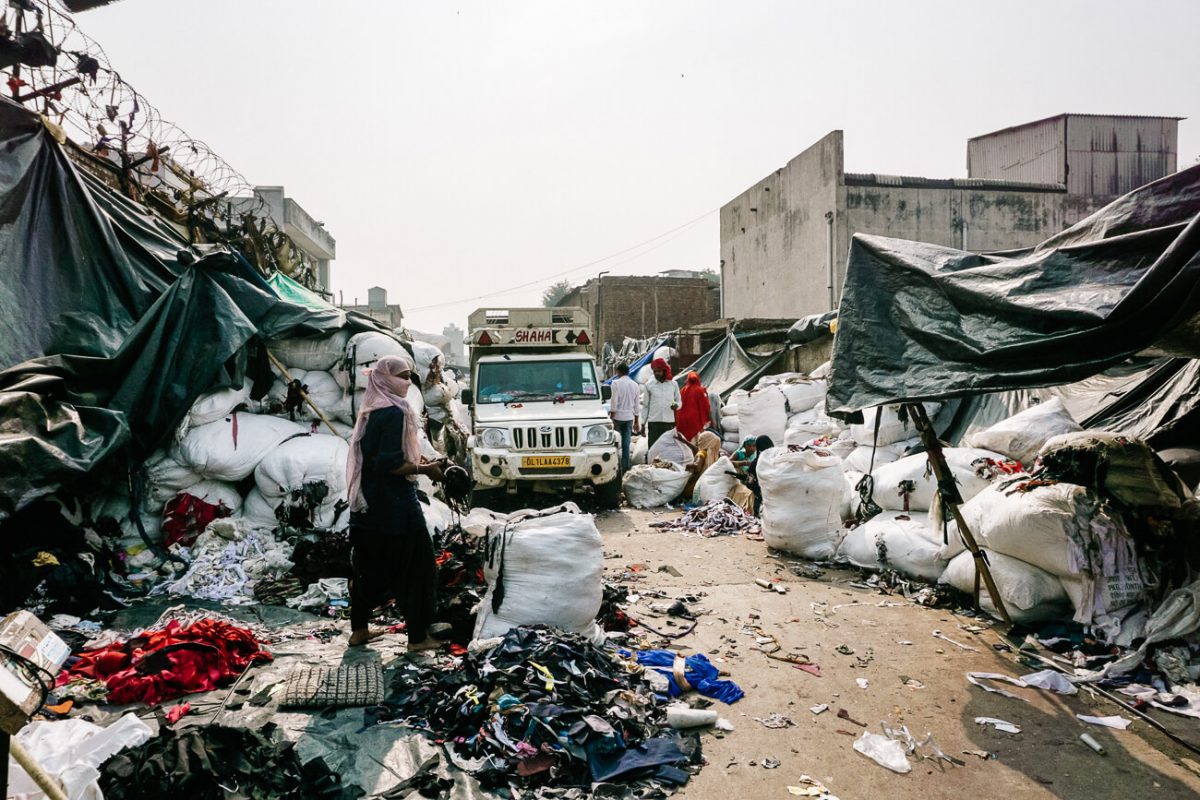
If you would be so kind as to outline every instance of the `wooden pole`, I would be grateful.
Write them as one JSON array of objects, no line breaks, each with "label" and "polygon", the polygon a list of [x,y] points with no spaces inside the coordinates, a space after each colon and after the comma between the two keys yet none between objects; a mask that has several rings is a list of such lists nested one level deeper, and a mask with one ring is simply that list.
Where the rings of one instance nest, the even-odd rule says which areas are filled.
[{"label": "wooden pole", "polygon": [[[332,423],[321,409],[315,404],[307,393],[302,388],[299,390],[302,397],[314,411],[322,422],[327,426],[333,435],[341,437],[341,435],[334,427]],[[264,347],[264,349],[269,359],[284,378],[289,385],[293,379],[287,369],[270,350]]]},{"label": "wooden pole", "polygon": [[10,752],[12,757],[50,800],[68,800],[67,796],[57,781],[43,770],[42,768],[22,746],[14,736],[9,743]]},{"label": "wooden pole", "polygon": [[930,465],[937,480],[943,506],[951,513],[957,524],[959,533],[967,549],[973,556],[976,568],[975,595],[978,604],[979,578],[983,580],[993,604],[1007,626],[1011,628],[1013,624],[998,590],[984,556],[960,511],[961,498],[952,473],[949,468],[940,442],[923,406],[918,403],[906,404],[909,415],[913,419],[927,452]]}]

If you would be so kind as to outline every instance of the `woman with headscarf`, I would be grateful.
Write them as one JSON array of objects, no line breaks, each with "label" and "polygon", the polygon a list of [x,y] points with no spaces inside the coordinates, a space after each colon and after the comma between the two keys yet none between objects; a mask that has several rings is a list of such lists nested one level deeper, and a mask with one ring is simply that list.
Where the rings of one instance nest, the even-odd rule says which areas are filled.
[{"label": "woman with headscarf", "polygon": [[707,390],[703,386],[697,372],[688,372],[685,384],[681,390],[681,400],[680,407],[676,415],[676,428],[683,437],[690,442],[710,424],[710,404]]},{"label": "woman with headscarf", "polygon": [[394,598],[407,623],[408,651],[432,650],[441,644],[427,635],[436,609],[437,569],[432,545],[416,493],[417,475],[425,475],[439,483],[442,479],[441,464],[421,462],[418,432],[419,423],[406,397],[412,386],[415,364],[408,355],[382,357],[368,373],[367,385],[350,442],[347,469],[348,495],[351,514],[352,578],[350,582],[351,620],[350,646],[360,646],[383,634],[368,629],[373,608]]},{"label": "woman with headscarf", "polygon": [[681,496],[686,500],[692,497],[697,483],[701,475],[715,463],[721,457],[721,440],[716,434],[710,431],[701,431],[690,444],[694,451],[692,463],[686,468],[692,474]]}]

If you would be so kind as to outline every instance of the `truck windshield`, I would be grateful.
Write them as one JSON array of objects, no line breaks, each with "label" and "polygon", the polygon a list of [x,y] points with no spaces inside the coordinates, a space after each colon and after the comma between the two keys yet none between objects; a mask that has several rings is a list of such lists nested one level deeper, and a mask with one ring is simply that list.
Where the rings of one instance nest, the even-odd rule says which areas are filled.
[{"label": "truck windshield", "polygon": [[599,399],[599,391],[593,363],[587,360],[523,361],[514,359],[510,361],[483,363],[479,365],[476,383],[478,387],[477,402],[482,404],[539,401]]}]

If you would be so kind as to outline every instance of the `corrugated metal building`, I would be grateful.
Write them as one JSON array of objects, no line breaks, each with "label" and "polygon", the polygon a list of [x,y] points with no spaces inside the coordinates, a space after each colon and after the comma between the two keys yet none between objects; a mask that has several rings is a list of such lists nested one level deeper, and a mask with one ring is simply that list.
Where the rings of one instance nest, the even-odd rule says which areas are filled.
[{"label": "corrugated metal building", "polygon": [[1179,117],[1075,114],[1063,114],[972,138],[968,142],[968,176],[972,178],[1064,184],[1069,194],[1087,196],[1114,196],[1123,194],[1177,170],[1177,138]]}]

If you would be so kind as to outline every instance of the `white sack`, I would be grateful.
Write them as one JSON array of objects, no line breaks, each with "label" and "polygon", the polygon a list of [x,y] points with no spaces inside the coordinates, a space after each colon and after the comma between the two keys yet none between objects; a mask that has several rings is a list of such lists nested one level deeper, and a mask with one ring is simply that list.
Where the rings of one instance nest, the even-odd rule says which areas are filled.
[{"label": "white sack", "polygon": [[946,562],[937,557],[941,542],[930,539],[928,515],[920,512],[907,513],[886,511],[848,532],[837,551],[852,564],[860,568],[878,571],[893,569],[906,576],[933,582],[937,580],[945,570]]},{"label": "white sack", "polygon": [[161,513],[165,504],[181,490],[202,480],[202,476],[189,467],[182,464],[165,451],[158,451],[145,462],[147,481],[144,506],[154,513]]},{"label": "white sack", "polygon": [[[542,624],[586,636],[597,642],[603,641],[604,635],[595,622],[602,598],[603,547],[600,534],[591,515],[579,513],[577,505],[567,504],[561,507],[569,510],[552,513],[541,512],[520,521],[513,522],[489,535],[485,568],[488,591],[480,603],[474,638],[479,640],[503,636],[513,627]],[[493,611],[492,603],[501,569],[504,583],[503,600],[497,611]]]},{"label": "white sack", "polygon": [[242,388],[229,388],[218,389],[201,395],[193,404],[188,414],[187,423],[188,427],[194,427],[214,422],[226,416],[236,408],[249,400],[252,382],[247,378]]},{"label": "white sack", "polygon": [[446,503],[433,496],[429,496],[429,503],[421,502],[421,509],[429,534],[432,538],[439,532],[445,532],[454,522],[454,513]]},{"label": "white sack", "polygon": [[[323,482],[329,489],[328,495],[314,510],[312,522],[316,528],[326,529],[334,527],[336,504],[347,497],[346,464],[349,448],[345,440],[332,435],[318,434],[295,438],[284,443],[265,458],[255,471],[256,489],[272,508],[278,507],[288,494],[310,483]],[[338,521],[343,528],[348,522],[348,517],[344,512]],[[260,509],[257,513],[260,518],[264,516]]]},{"label": "white sack", "polygon": [[668,461],[680,465],[688,465],[692,463],[695,456],[693,452],[681,439],[673,427],[661,435],[649,448],[647,455],[647,463],[651,463],[657,459]]},{"label": "white sack", "polygon": [[234,485],[228,482],[212,480],[204,480],[182,490],[177,494],[187,494],[212,505],[224,506],[236,515],[241,509],[243,500]]},{"label": "white sack", "polygon": [[1053,437],[1083,430],[1065,409],[1061,398],[1054,397],[967,437],[966,443],[972,446],[997,452],[1022,463],[1027,469],[1031,469],[1042,446]]},{"label": "white sack", "polygon": [[[1068,532],[1073,526],[1086,525],[1088,519],[1082,504],[1092,505],[1086,489],[1072,484],[1061,483],[1048,486],[1038,486],[1022,493],[990,486],[959,508],[965,521],[979,545],[1029,563],[1058,576],[1072,576],[1071,544]],[[952,520],[948,525],[948,542],[942,555],[948,559],[966,550]]]},{"label": "white sack", "polygon": [[839,423],[824,414],[822,403],[812,409],[792,415],[788,418],[783,442],[788,445],[799,445],[813,439],[837,435],[839,429]]},{"label": "white sack", "polygon": [[[863,409],[864,423],[850,426],[852,436],[859,445],[868,446],[873,444],[887,445],[919,436],[913,419],[907,418],[902,421],[899,414],[899,406],[884,406]],[[928,416],[932,418],[940,408],[940,403],[924,403],[924,407]],[[875,434],[875,416],[882,410],[877,440]]]},{"label": "white sack", "polygon": [[[877,470],[884,465],[892,463],[904,457],[904,453],[912,446],[913,440],[906,440],[873,448],[869,445],[860,445],[852,439],[850,440],[855,446],[852,452],[844,458],[846,469],[864,473],[869,472],[873,466]],[[874,457],[872,463],[872,452],[874,448]]]},{"label": "white sack", "polygon": [[648,437],[644,435],[640,435],[631,437],[630,454],[630,466],[637,465],[646,464],[648,449]]},{"label": "white sack", "polygon": [[248,493],[243,502],[241,515],[241,519],[253,530],[275,530],[279,525],[275,510],[279,504],[279,500],[268,501],[258,489],[254,488]]},{"label": "white sack", "polygon": [[783,444],[788,424],[785,396],[778,388],[770,387],[752,392],[747,398],[739,403],[739,432],[743,437],[768,435],[775,444]]},{"label": "white sack", "polygon": [[634,466],[623,477],[623,488],[627,501],[635,508],[644,509],[661,507],[677,499],[682,493],[690,477],[690,473],[684,470],[682,466],[674,465],[670,468],[663,468],[647,464]]},{"label": "white sack", "polygon": [[356,383],[359,389],[365,387],[365,379],[361,373],[362,369],[369,367],[381,358],[388,355],[410,355],[401,343],[393,337],[379,332],[370,331],[357,334],[350,338],[345,349],[347,359],[352,361],[358,371],[356,378]]},{"label": "white sack", "polygon": [[[884,509],[903,510],[904,499],[898,491],[902,481],[912,481],[916,487],[908,496],[910,510],[928,511],[931,507],[938,483],[932,471],[927,453],[920,453],[877,467],[873,474],[875,487],[874,500]],[[988,478],[978,473],[974,462],[983,459],[1003,460],[998,454],[981,449],[951,447],[942,449],[947,465],[954,476],[964,503],[968,502],[992,484]]]},{"label": "white sack", "polygon": [[411,344],[416,370],[422,382],[426,382],[428,378],[430,367],[434,359],[443,357],[443,352],[435,345],[420,341],[412,341]]},{"label": "white sack", "polygon": [[[176,459],[207,478],[236,482],[248,477],[267,455],[289,437],[307,432],[305,428],[283,419],[269,416],[236,413],[227,418],[192,429],[177,446],[173,454]],[[235,419],[237,426],[237,440],[235,445],[233,432]]]},{"label": "white sack", "polygon": [[[1059,580],[1053,575],[1033,565],[990,550],[987,554],[990,571],[1010,616],[1014,622],[1031,623],[1060,617],[1069,606],[1069,600]],[[975,564],[971,553],[963,552],[950,561],[939,582],[950,585],[962,592],[972,594],[974,590]],[[999,617],[981,577],[980,606],[993,617]]]},{"label": "white sack", "polygon": [[695,496],[699,502],[704,503],[714,500],[720,500],[728,497],[738,481],[736,477],[730,473],[735,471],[732,462],[728,457],[722,456],[709,467],[699,478],[695,490]]},{"label": "white sack", "polygon": [[778,385],[779,390],[784,394],[790,414],[794,414],[812,409],[825,398],[827,387],[826,381],[789,380]]},{"label": "white sack", "polygon": [[350,330],[344,329],[327,336],[273,340],[267,343],[267,348],[278,360],[287,365],[302,370],[330,370],[343,358],[350,335]]},{"label": "white sack", "polygon": [[789,451],[785,448],[776,447],[757,454],[757,473],[763,496],[762,521],[764,539],[770,547],[813,559],[826,559],[834,556],[841,533],[843,509],[849,498],[840,458],[814,450]]}]

